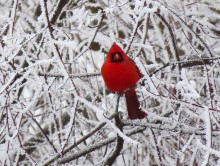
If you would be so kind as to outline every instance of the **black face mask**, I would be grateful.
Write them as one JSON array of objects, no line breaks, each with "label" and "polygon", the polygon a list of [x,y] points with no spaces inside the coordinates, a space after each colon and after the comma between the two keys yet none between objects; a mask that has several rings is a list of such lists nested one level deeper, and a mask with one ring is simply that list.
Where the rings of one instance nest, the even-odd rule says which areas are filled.
[{"label": "black face mask", "polygon": [[111,61],[114,62],[122,62],[123,60],[122,53],[118,52],[114,52],[116,53],[111,54]]}]

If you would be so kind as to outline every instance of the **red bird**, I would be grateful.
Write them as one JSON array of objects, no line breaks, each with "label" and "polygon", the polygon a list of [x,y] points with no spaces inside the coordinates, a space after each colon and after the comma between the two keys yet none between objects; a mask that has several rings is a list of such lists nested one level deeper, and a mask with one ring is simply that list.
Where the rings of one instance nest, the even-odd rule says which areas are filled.
[{"label": "red bird", "polygon": [[143,119],[148,114],[140,110],[140,104],[135,90],[135,86],[138,81],[142,76],[134,61],[126,55],[126,53],[114,42],[107,55],[105,62],[102,67],[101,70],[102,75],[108,89],[113,92],[121,93],[125,92],[126,103],[128,112],[128,117],[131,119]]}]

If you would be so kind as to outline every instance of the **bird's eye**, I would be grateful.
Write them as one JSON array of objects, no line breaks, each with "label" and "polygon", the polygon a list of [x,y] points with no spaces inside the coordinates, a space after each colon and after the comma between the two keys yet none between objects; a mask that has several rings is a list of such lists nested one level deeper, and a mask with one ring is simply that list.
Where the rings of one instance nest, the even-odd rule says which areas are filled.
[{"label": "bird's eye", "polygon": [[111,61],[114,62],[119,62],[123,61],[122,54],[120,52],[116,52],[112,54],[111,57]]}]

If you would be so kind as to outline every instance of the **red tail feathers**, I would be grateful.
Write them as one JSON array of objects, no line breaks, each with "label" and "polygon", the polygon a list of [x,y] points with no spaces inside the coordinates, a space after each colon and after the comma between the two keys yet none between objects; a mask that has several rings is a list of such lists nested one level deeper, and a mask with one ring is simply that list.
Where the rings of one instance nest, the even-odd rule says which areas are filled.
[{"label": "red tail feathers", "polygon": [[138,108],[140,107],[140,104],[138,100],[136,92],[134,88],[133,88],[129,90],[125,93],[126,102],[128,113],[128,117],[131,119],[143,119],[146,115],[147,117],[147,113],[146,113],[140,110],[142,109]]}]

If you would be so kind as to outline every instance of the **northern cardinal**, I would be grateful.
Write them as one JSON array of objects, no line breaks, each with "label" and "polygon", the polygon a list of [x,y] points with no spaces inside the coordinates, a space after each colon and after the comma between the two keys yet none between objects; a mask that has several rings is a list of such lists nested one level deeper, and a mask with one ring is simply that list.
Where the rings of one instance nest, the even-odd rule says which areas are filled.
[{"label": "northern cardinal", "polygon": [[127,56],[125,52],[114,42],[107,55],[106,58],[105,62],[102,67],[101,70],[102,75],[106,85],[109,90],[113,92],[121,93],[125,92],[126,103],[128,112],[128,117],[131,119],[143,119],[148,114],[140,110],[140,104],[135,90],[135,86],[137,82],[142,76],[138,68],[133,60]]}]

